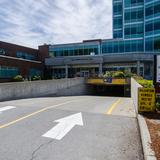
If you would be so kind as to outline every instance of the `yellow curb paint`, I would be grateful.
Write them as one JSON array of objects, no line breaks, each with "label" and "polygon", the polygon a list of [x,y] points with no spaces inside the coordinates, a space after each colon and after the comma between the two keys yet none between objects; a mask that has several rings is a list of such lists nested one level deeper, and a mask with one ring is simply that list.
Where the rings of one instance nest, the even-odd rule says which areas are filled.
[{"label": "yellow curb paint", "polygon": [[38,114],[47,110],[60,106],[70,103],[74,102],[75,101],[77,100],[71,100],[73,101],[68,101],[63,103],[52,106],[46,107],[37,111],[34,112],[25,116],[24,116],[12,121],[0,126],[0,129],[7,127],[21,121],[28,118]]},{"label": "yellow curb paint", "polygon": [[123,99],[119,98],[116,102],[112,104],[112,106],[108,109],[110,110],[107,110],[106,114],[111,114],[112,112],[121,101]]}]

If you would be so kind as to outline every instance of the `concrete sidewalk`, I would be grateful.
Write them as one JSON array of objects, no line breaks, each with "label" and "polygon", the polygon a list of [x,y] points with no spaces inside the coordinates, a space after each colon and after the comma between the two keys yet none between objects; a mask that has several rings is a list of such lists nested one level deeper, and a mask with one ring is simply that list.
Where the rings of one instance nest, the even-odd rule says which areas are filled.
[{"label": "concrete sidewalk", "polygon": [[151,143],[151,139],[147,124],[146,125],[145,117],[144,119],[143,115],[138,114],[137,116],[140,129],[140,131],[142,143],[144,155],[144,159],[147,160],[156,160],[157,158],[155,156],[155,152],[152,150],[151,145],[152,141]]}]

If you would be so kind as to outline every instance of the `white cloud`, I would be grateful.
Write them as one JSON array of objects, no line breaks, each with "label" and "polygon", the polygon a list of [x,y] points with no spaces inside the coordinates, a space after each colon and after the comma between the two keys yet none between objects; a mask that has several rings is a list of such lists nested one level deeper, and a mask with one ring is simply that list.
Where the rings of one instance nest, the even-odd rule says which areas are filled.
[{"label": "white cloud", "polygon": [[1,19],[0,28],[0,40],[5,41],[12,42],[32,47],[36,47],[44,43],[65,43],[81,41],[86,39],[107,38],[112,38],[112,0],[50,0],[1,0],[0,3],[1,7],[0,14],[0,21]]}]

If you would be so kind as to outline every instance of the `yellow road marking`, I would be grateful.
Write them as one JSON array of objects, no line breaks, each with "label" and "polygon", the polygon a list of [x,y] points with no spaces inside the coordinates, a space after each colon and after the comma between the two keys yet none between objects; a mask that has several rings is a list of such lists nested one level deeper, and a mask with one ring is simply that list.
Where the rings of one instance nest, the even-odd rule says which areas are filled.
[{"label": "yellow road marking", "polygon": [[46,107],[37,111],[34,112],[25,116],[24,116],[12,121],[0,126],[0,129],[7,127],[21,121],[30,117],[38,114],[39,113],[43,112],[50,109],[60,106],[70,103],[75,101],[77,100],[71,100],[73,101],[68,101],[63,103],[52,106]]},{"label": "yellow road marking", "polygon": [[123,99],[119,98],[116,102],[112,104],[112,106],[108,109],[110,110],[107,110],[106,114],[111,114],[112,112],[121,101]]}]

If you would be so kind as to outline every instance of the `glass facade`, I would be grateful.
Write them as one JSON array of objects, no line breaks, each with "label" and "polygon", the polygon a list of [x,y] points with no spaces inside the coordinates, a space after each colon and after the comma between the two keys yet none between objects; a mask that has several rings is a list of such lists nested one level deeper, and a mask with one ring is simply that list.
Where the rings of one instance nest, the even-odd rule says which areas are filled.
[{"label": "glass facade", "polygon": [[130,23],[139,22],[143,22],[144,16],[144,11],[143,7],[139,7],[141,8],[137,8],[125,9],[124,22],[125,23]]},{"label": "glass facade", "polygon": [[142,52],[144,51],[143,42],[143,40],[119,40],[115,41],[106,41],[102,42],[102,54],[118,53],[123,53],[123,54],[127,53]]},{"label": "glass facade", "polygon": [[153,19],[151,20],[146,22],[145,28],[146,36],[148,36],[156,34],[160,34],[160,19],[157,20]]},{"label": "glass facade", "polygon": [[124,4],[125,8],[134,7],[136,7],[144,4],[144,0],[124,0]]},{"label": "glass facade", "polygon": [[124,36],[122,36],[126,39],[130,39],[143,38],[144,36],[144,0],[124,0],[124,22],[123,26],[124,30]]},{"label": "glass facade", "polygon": [[123,27],[123,4],[122,0],[113,0],[113,38],[122,38],[123,36],[123,29],[122,31]]},{"label": "glass facade", "polygon": [[51,57],[72,56],[95,55],[114,54],[114,53],[118,54],[137,53],[144,53],[144,54],[156,52],[160,53],[160,0],[113,0],[113,40],[103,40],[99,41],[96,45],[94,42],[86,43],[69,44],[61,45],[54,45],[49,47],[49,53]]},{"label": "glass facade", "polygon": [[121,29],[122,27],[122,17],[121,16],[119,17],[115,17],[113,21],[114,30],[115,29]]},{"label": "glass facade", "polygon": [[16,67],[2,66],[0,66],[0,78],[13,78],[15,76],[19,74],[19,69]]},{"label": "glass facade", "polygon": [[145,47],[146,52],[152,52],[156,53],[156,52],[160,53],[160,36],[152,36],[154,37],[149,37],[147,38],[146,36],[145,40],[145,44],[146,48]]},{"label": "glass facade", "polygon": [[34,55],[23,52],[16,52],[16,57],[19,58],[30,60],[35,60],[36,59]]},{"label": "glass facade", "polygon": [[99,45],[97,44],[88,44],[88,45],[84,43],[84,44],[77,45],[73,44],[74,45],[68,45],[68,46],[66,45],[61,47],[55,46],[57,47],[49,47],[49,53],[50,57],[55,57],[68,56],[72,56],[87,55],[98,55],[99,53]]},{"label": "glass facade", "polygon": [[144,31],[143,26],[143,24],[132,24],[128,25],[125,25],[125,29],[124,34],[125,39],[130,38],[143,38]]},{"label": "glass facade", "polygon": [[118,30],[114,30],[113,37],[117,38],[121,38],[123,35],[122,31],[123,33],[122,29]]},{"label": "glass facade", "polygon": [[153,52],[155,53],[160,52],[160,1],[158,0],[146,0],[145,9],[145,51],[148,52]]},{"label": "glass facade", "polygon": [[151,0],[150,1],[149,0],[147,4],[146,2],[145,9],[145,14],[146,18],[150,18],[159,17],[160,15],[160,1],[156,0],[158,1],[154,0],[155,1]]}]

